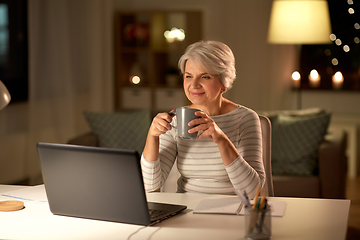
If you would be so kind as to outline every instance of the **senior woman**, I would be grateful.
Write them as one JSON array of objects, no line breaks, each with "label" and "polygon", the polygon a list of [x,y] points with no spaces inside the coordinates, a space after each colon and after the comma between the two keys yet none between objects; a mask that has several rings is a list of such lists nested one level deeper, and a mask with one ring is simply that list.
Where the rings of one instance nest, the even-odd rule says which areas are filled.
[{"label": "senior woman", "polygon": [[258,188],[263,186],[265,179],[264,167],[262,161],[262,151],[261,130],[259,117],[253,110],[235,103],[225,98],[222,94],[230,89],[236,77],[235,59],[231,50],[226,44],[215,41],[201,41],[190,45],[178,63],[180,69],[183,75],[183,85],[186,96],[191,103],[189,107],[203,110],[194,113],[200,118],[190,121],[188,126],[194,126],[188,132],[199,132],[197,139],[183,139],[177,137],[177,130],[171,126],[176,117],[168,113],[160,113],[155,116],[149,129],[145,147],[141,159],[145,190],[152,191],[158,189],[163,185],[176,159],[178,169],[181,175],[177,182],[177,192],[205,193],[214,194],[235,194],[234,189],[245,190],[250,197],[254,196]]}]

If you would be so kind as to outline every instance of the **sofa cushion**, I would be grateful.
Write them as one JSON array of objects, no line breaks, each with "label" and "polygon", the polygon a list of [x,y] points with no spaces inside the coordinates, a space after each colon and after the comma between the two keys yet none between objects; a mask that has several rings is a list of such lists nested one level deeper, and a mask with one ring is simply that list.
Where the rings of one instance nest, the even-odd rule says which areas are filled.
[{"label": "sofa cushion", "polygon": [[320,112],[315,114],[294,115],[292,114],[278,114],[272,118],[272,169],[273,175],[297,175],[305,176],[316,175],[318,164],[317,159],[319,147],[326,133],[329,123],[331,115],[328,113]]},{"label": "sofa cushion", "polygon": [[279,114],[284,115],[296,117],[307,117],[319,115],[326,113],[327,112],[323,109],[319,108],[306,108],[308,109],[292,110],[283,110],[265,111],[261,111],[257,113],[268,117],[270,119],[271,123]]},{"label": "sofa cushion", "polygon": [[148,130],[150,126],[151,118],[149,110],[141,110],[137,111],[129,111],[109,113],[85,112],[84,114],[89,125],[92,130],[99,138],[99,147],[113,148],[132,149],[137,150],[141,154],[145,145],[146,138]]},{"label": "sofa cushion", "polygon": [[326,110],[325,110],[321,108],[305,108],[307,109],[293,110],[283,110],[265,111],[260,111],[258,112],[259,114],[267,116],[269,118],[275,117],[276,116],[280,114],[288,115],[293,116],[303,117],[307,117],[315,115],[318,115],[326,113]]}]

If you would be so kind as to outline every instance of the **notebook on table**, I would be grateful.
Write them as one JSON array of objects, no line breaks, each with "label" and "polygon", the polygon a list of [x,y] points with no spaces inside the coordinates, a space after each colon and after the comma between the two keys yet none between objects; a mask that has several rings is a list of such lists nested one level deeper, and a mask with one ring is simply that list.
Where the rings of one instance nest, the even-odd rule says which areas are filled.
[{"label": "notebook on table", "polygon": [[43,177],[45,187],[50,209],[52,214],[108,221],[142,225],[151,225],[170,217],[186,209],[186,206],[180,205],[150,202],[147,202],[141,169],[139,154],[134,150],[113,149],[49,143],[38,143],[37,146]]}]

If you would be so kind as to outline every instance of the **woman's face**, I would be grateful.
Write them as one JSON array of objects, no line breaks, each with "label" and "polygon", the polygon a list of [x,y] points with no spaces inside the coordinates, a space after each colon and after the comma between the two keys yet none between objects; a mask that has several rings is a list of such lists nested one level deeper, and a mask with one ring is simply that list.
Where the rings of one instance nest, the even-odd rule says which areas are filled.
[{"label": "woman's face", "polygon": [[219,105],[222,94],[225,88],[218,76],[210,74],[204,71],[200,65],[195,61],[187,60],[185,67],[184,80],[183,84],[185,93],[188,99],[195,105],[199,105],[211,107],[212,104]]}]

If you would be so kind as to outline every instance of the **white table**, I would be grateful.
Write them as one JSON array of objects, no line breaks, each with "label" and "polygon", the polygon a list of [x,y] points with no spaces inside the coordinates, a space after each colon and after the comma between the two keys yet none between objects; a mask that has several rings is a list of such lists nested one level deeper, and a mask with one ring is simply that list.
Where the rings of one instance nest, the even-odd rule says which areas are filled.
[{"label": "white table", "polygon": [[[3,196],[14,190],[18,190],[19,196],[24,198],[26,208],[22,210],[13,212],[0,212],[0,239],[183,239],[243,239],[244,233],[244,216],[226,215],[195,214],[191,212],[203,198],[222,198],[225,196],[219,195],[187,194],[169,193],[148,193],[148,200],[168,203],[185,204],[189,208],[180,214],[151,227],[145,227],[134,225],[52,215],[47,204],[45,191],[43,186],[25,187],[0,185],[0,200],[6,200],[10,197]],[[289,198],[274,198],[268,199],[274,201],[286,201],[286,207],[283,217],[272,217],[272,239],[289,239],[344,240],[346,237],[350,200],[311,199]]]}]

